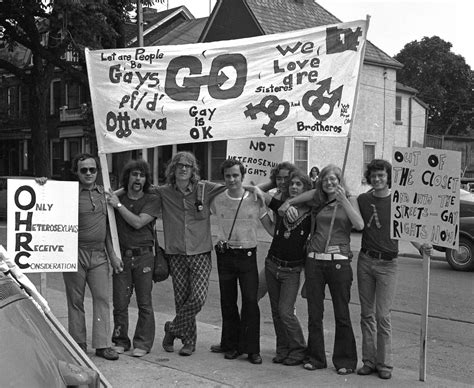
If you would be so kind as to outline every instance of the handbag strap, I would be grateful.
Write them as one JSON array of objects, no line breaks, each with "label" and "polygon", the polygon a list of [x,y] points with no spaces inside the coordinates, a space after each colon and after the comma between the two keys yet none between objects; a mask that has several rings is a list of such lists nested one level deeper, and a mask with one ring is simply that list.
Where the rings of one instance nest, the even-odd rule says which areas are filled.
[{"label": "handbag strap", "polygon": [[336,201],[332,215],[330,226],[327,239],[325,248],[324,252],[326,253],[329,246],[332,232],[335,220],[337,209],[338,204]]},{"label": "handbag strap", "polygon": [[244,190],[243,194],[239,202],[234,218],[232,226],[227,240],[230,241],[230,238],[234,228],[237,216],[242,202],[245,195],[246,190]]}]

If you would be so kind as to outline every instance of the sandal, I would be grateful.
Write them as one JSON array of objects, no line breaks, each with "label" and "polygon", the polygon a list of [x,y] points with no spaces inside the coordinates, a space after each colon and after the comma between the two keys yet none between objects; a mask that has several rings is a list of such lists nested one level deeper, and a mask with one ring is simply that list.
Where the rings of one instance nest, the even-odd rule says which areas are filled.
[{"label": "sandal", "polygon": [[314,365],[314,364],[310,362],[306,362],[306,364],[305,362],[303,366],[305,370],[310,370],[312,371],[317,369],[316,365]]},{"label": "sandal", "polygon": [[354,373],[354,370],[350,368],[341,368],[337,370],[337,374],[342,375],[346,375]]}]

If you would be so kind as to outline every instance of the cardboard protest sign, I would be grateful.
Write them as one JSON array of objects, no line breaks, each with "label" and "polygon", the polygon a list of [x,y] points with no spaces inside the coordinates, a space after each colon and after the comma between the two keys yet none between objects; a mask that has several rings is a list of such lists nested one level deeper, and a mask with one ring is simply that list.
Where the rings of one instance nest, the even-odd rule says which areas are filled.
[{"label": "cardboard protest sign", "polygon": [[269,182],[271,169],[283,160],[285,138],[280,137],[276,137],[268,140],[262,138],[230,140],[227,143],[227,158],[232,158],[241,161],[246,168],[246,172],[243,183],[247,185],[252,182],[255,184]]},{"label": "cardboard protest sign", "polygon": [[460,152],[435,149],[409,148],[393,148],[391,226],[391,237],[394,239],[431,244],[454,249],[458,249],[459,231],[459,205],[461,156]]},{"label": "cardboard protest sign", "polygon": [[7,200],[8,205],[7,218],[7,242],[8,252],[22,272],[71,272],[77,271],[78,239],[78,182],[67,182],[49,181],[43,185],[39,185],[33,180],[9,179],[8,184]]},{"label": "cardboard protest sign", "polygon": [[194,44],[85,51],[99,153],[116,152],[162,145],[258,137],[266,138],[290,136],[347,136],[353,117],[357,86],[368,25],[367,20],[236,40]]}]

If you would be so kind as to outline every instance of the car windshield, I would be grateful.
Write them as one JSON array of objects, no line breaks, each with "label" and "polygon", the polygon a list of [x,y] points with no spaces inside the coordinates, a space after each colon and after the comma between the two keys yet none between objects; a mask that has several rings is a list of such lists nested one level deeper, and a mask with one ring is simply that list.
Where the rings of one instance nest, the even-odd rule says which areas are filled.
[{"label": "car windshield", "polygon": [[460,189],[460,200],[471,202],[473,202],[474,204],[474,193],[472,193],[462,189]]}]

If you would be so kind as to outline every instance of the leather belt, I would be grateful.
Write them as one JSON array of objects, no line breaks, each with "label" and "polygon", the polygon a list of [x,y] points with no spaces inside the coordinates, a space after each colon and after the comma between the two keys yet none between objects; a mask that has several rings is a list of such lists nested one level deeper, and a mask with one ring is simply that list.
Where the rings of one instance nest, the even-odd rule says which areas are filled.
[{"label": "leather belt", "polygon": [[398,255],[398,253],[388,252],[382,252],[374,251],[363,248],[362,247],[360,251],[364,253],[372,258],[384,260],[389,261],[395,259]]},{"label": "leather belt", "polygon": [[148,253],[153,251],[153,248],[151,247],[140,247],[138,248],[124,249],[122,250],[122,254],[127,257],[131,257],[144,255]]},{"label": "leather belt", "polygon": [[336,253],[325,253],[309,252],[307,256],[310,258],[317,260],[331,261],[334,260],[349,260],[349,257]]},{"label": "leather belt", "polygon": [[268,258],[273,262],[279,266],[282,267],[289,268],[293,268],[298,266],[302,266],[304,264],[304,260],[288,261],[282,260],[270,254],[268,254]]}]

